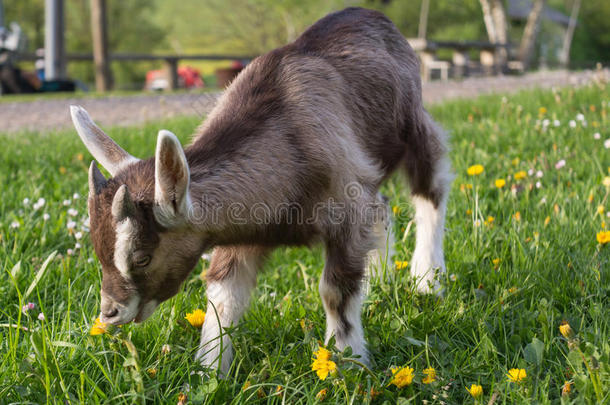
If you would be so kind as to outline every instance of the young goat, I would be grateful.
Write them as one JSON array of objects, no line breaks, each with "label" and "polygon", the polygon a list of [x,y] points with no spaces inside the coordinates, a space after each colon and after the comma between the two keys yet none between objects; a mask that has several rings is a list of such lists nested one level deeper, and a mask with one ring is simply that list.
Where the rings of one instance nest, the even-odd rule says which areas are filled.
[{"label": "young goat", "polygon": [[208,308],[197,357],[202,364],[227,372],[232,360],[231,341],[223,329],[237,323],[247,307],[258,269],[270,249],[280,245],[306,245],[321,241],[326,249],[326,261],[319,288],[327,319],[326,340],[335,335],[337,348],[349,347],[366,362],[368,358],[360,316],[364,275],[368,252],[376,247],[378,223],[383,223],[387,208],[377,195],[379,184],[400,166],[405,170],[413,197],[417,230],[412,269],[419,291],[436,289],[435,271],[445,271],[442,244],[446,202],[451,177],[444,137],[422,105],[418,58],[391,21],[376,11],[350,8],[321,19],[294,42],[253,60],[228,88],[212,112],[197,131],[192,144],[183,150],[173,133],[159,131],[155,157],[142,161],[128,154],[95,125],[82,107],[70,107],[74,125],[89,151],[113,176],[107,180],[92,161],[89,172],[89,208],[92,242],[102,266],[101,320],[116,325],[146,320],[161,302],[173,296],[206,249],[215,247],[207,277]]}]

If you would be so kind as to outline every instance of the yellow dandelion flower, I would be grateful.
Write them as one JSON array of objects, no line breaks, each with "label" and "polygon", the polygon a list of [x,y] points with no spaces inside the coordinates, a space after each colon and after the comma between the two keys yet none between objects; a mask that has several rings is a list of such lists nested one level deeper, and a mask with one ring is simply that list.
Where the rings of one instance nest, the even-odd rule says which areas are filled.
[{"label": "yellow dandelion flower", "polygon": [[251,385],[251,384],[250,380],[248,380],[243,384],[242,389],[242,391],[246,391]]},{"label": "yellow dandelion flower", "polygon": [[509,370],[507,375],[510,381],[512,382],[519,383],[524,380],[527,376],[526,370],[522,369],[518,369],[514,368]]},{"label": "yellow dandelion flower", "polygon": [[147,373],[151,378],[155,378],[155,377],[157,374],[157,369],[155,368],[149,368],[148,370],[147,368]]},{"label": "yellow dandelion flower", "polygon": [[395,261],[395,265],[397,270],[400,270],[405,268],[408,267],[409,262],[407,261]]},{"label": "yellow dandelion flower", "polygon": [[191,313],[187,313],[185,317],[189,323],[193,326],[197,328],[199,328],[203,325],[205,318],[205,312],[200,309],[197,309]]},{"label": "yellow dandelion flower", "polygon": [[103,334],[106,332],[107,324],[103,322],[102,323],[99,317],[95,319],[94,324],[91,328],[90,333],[90,335],[94,336]]},{"label": "yellow dandelion flower", "polygon": [[603,215],[605,211],[605,209],[603,205],[598,205],[597,210],[596,210],[599,215]]},{"label": "yellow dandelion flower", "polygon": [[516,220],[518,223],[521,219],[521,215],[519,211],[517,211],[514,215],[515,222]]},{"label": "yellow dandelion flower", "polygon": [[325,400],[328,393],[328,389],[327,388],[323,388],[323,389],[319,391],[316,395],[316,399],[319,401],[323,401]]},{"label": "yellow dandelion flower", "polygon": [[85,156],[81,153],[78,153],[76,156],[77,160],[82,161],[83,161],[84,157]]},{"label": "yellow dandelion flower", "polygon": [[401,208],[398,206],[396,205],[392,207],[392,210],[394,215],[397,215],[401,212]]},{"label": "yellow dandelion flower", "polygon": [[610,231],[605,231],[601,230],[603,231],[598,232],[596,236],[597,240],[598,243],[602,245],[606,244],[606,243],[610,242]]},{"label": "yellow dandelion flower", "polygon": [[517,166],[519,164],[520,160],[517,156],[516,158],[514,158],[511,162],[513,166]]},{"label": "yellow dandelion flower", "polygon": [[562,391],[561,395],[564,396],[569,396],[572,390],[572,387],[573,383],[568,381],[565,381],[563,386],[562,387]]},{"label": "yellow dandelion flower", "polygon": [[517,288],[516,287],[512,287],[508,289],[508,292],[511,294],[515,294],[513,293],[517,292]]},{"label": "yellow dandelion flower", "polygon": [[67,173],[67,169],[65,167],[61,166],[59,169],[60,174],[64,175],[65,174]]},{"label": "yellow dandelion flower", "polygon": [[573,330],[572,329],[567,321],[563,321],[559,327],[559,330],[561,334],[562,335],[566,338],[571,338],[573,334]]},{"label": "yellow dandelion flower", "polygon": [[501,188],[505,186],[506,184],[506,183],[505,179],[496,179],[495,181],[495,185],[497,188]]},{"label": "yellow dandelion flower", "polygon": [[515,180],[519,180],[523,179],[527,177],[527,173],[524,171],[520,171],[514,174],[514,178]]},{"label": "yellow dandelion flower", "polygon": [[596,106],[592,104],[589,106],[589,108],[591,112],[595,112],[596,110]]},{"label": "yellow dandelion flower", "polygon": [[466,212],[466,213],[468,216],[472,215],[472,211],[471,209],[467,209]]},{"label": "yellow dandelion flower", "polygon": [[587,199],[588,202],[591,203],[593,201],[594,197],[593,193],[589,194],[589,195]]},{"label": "yellow dandelion flower", "polygon": [[423,370],[423,373],[426,377],[421,381],[425,384],[429,384],[435,381],[436,381],[436,372],[434,368],[430,367]]},{"label": "yellow dandelion flower", "polygon": [[470,166],[467,170],[467,174],[471,176],[474,176],[479,175],[484,171],[484,167],[482,165],[478,164]]},{"label": "yellow dandelion flower", "polygon": [[547,226],[550,222],[550,218],[551,220],[550,216],[547,216],[544,221],[544,226]]},{"label": "yellow dandelion flower", "polygon": [[605,176],[602,182],[602,184],[606,187],[610,187],[610,176]]},{"label": "yellow dandelion flower", "polygon": [[177,405],[185,405],[187,402],[187,397],[185,393],[180,392],[178,396],[178,401]]},{"label": "yellow dandelion flower", "polygon": [[493,265],[496,267],[500,264],[501,260],[500,258],[494,258],[492,261]]},{"label": "yellow dandelion flower", "polygon": [[393,378],[388,385],[392,384],[399,388],[402,388],[411,384],[413,380],[414,375],[413,374],[414,369],[410,367],[406,366],[407,367],[400,367],[392,368],[391,370]]},{"label": "yellow dandelion flower", "polygon": [[470,388],[466,388],[466,389],[471,396],[476,399],[477,398],[481,397],[483,394],[483,389],[481,385],[476,384],[472,384]]},{"label": "yellow dandelion flower", "polygon": [[540,107],[539,110],[539,115],[543,116],[544,115],[547,113],[547,109],[544,107]]},{"label": "yellow dandelion flower", "polygon": [[315,359],[311,359],[313,360],[311,367],[313,371],[316,371],[316,373],[321,380],[325,380],[329,373],[333,373],[336,369],[336,363],[330,360],[331,352],[326,349],[322,347],[319,347],[318,351],[314,352]]},{"label": "yellow dandelion flower", "polygon": [[495,218],[492,216],[488,216],[486,220],[486,224],[490,225],[494,222]]}]

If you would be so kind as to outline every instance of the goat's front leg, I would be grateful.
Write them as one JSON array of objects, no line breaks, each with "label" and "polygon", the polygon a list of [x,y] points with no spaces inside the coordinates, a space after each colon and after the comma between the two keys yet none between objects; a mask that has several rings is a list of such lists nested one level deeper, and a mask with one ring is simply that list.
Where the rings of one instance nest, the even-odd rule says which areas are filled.
[{"label": "goat's front leg", "polygon": [[206,275],[208,303],[205,320],[203,325],[200,345],[196,357],[202,365],[219,370],[222,375],[228,373],[232,360],[233,354],[231,340],[224,329],[237,324],[248,306],[251,292],[255,285],[257,270],[263,261],[264,249],[257,247],[241,246],[239,247],[221,247],[214,250],[209,270]]},{"label": "goat's front leg", "polygon": [[326,314],[327,324],[325,343],[329,343],[330,337],[335,336],[336,346],[341,351],[349,345],[352,349],[352,353],[360,356],[360,360],[365,364],[369,363],[361,320],[361,308],[363,296],[363,284],[367,249],[361,249],[368,244],[358,246],[354,244],[331,242],[327,244],[325,267],[318,287]]}]

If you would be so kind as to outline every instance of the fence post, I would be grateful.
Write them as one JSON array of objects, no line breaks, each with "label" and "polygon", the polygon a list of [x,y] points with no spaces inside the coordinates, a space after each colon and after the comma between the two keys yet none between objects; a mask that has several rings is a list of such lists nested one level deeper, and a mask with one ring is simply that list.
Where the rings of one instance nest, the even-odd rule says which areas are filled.
[{"label": "fence post", "polygon": [[49,80],[58,79],[65,77],[65,59],[64,36],[64,0],[45,0],[45,79]]},{"label": "fence post", "polygon": [[178,78],[178,71],[177,73],[178,65],[178,58],[165,58],[165,68],[167,72],[168,78],[168,82],[169,90],[175,90],[179,87]]}]

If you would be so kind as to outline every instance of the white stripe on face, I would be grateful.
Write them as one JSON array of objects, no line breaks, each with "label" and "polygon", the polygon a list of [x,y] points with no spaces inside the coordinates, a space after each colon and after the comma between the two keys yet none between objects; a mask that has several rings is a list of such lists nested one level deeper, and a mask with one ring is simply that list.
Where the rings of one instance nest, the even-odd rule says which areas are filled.
[{"label": "white stripe on face", "polygon": [[118,223],[116,227],[116,238],[114,256],[114,264],[122,276],[127,280],[131,280],[129,272],[131,265],[131,255],[134,249],[134,242],[137,231],[136,226],[129,217]]}]

